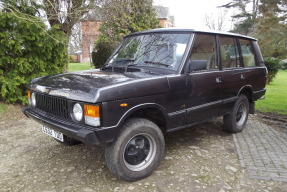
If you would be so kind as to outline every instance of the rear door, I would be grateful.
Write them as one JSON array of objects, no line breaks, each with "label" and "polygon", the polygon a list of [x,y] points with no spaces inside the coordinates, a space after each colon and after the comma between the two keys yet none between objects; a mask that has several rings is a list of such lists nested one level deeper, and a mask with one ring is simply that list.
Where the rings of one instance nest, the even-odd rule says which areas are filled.
[{"label": "rear door", "polygon": [[221,68],[223,72],[222,89],[222,106],[220,110],[221,115],[229,112],[232,108],[237,98],[238,91],[246,84],[246,77],[245,70],[242,63],[242,59],[240,56],[240,48],[238,44],[238,40],[231,36],[227,36],[219,35],[219,40],[220,60]]}]

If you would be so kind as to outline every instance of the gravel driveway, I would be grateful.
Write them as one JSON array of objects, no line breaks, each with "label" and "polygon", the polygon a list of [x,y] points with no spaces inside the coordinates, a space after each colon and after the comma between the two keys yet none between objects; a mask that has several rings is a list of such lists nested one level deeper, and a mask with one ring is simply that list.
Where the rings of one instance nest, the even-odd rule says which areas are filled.
[{"label": "gravel driveway", "polygon": [[222,131],[222,119],[220,118],[183,130],[166,135],[166,150],[165,157],[160,166],[150,177],[142,180],[130,183],[116,179],[110,172],[104,162],[104,146],[88,146],[83,144],[71,147],[62,145],[52,139],[41,132],[40,125],[25,117],[21,116],[16,118],[12,121],[3,119],[0,122],[0,149],[1,153],[0,164],[0,191],[77,191],[172,191],[218,191],[222,192],[227,191],[287,191],[287,183],[264,180],[250,179],[245,168],[241,168],[235,148],[232,135]]}]

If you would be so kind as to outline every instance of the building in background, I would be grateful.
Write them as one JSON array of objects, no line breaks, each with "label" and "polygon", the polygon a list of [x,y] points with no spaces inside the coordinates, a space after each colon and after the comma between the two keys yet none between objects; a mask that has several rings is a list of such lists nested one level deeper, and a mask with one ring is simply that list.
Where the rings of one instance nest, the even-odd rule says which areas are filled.
[{"label": "building in background", "polygon": [[157,18],[159,21],[160,26],[164,28],[174,27],[174,16],[172,16],[171,17],[170,12],[168,7],[158,6],[154,6],[155,10],[156,10],[156,14]]},{"label": "building in background", "polygon": [[94,48],[94,44],[100,34],[99,28],[100,28],[102,21],[102,16],[98,13],[100,12],[96,11],[96,14],[92,13],[88,14],[83,20],[82,18],[81,24],[82,44],[82,50],[81,61],[79,62],[91,62],[90,59],[91,59],[90,55]]},{"label": "building in background", "polygon": [[[81,29],[82,47],[81,54],[79,63],[80,62],[91,62],[91,52],[93,51],[94,45],[100,34],[99,29],[102,22],[102,18],[100,14],[95,14],[91,13],[86,16],[86,17],[82,19],[81,24]],[[174,27],[174,16],[171,16],[168,7],[158,6],[154,6],[156,13],[157,18],[161,27],[166,28],[170,27]]]}]

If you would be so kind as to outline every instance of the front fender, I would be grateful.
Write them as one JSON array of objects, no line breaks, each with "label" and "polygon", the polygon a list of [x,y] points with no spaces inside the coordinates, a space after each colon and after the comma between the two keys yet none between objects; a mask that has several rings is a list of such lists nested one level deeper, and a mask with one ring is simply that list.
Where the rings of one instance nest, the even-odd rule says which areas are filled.
[{"label": "front fender", "polygon": [[146,109],[158,109],[160,111],[164,118],[164,121],[167,122],[168,120],[168,116],[166,111],[164,107],[156,103],[142,103],[144,104],[140,104],[133,107],[128,110],[122,117],[119,121],[118,123],[120,126],[133,114],[141,110]]},{"label": "front fender", "polygon": [[134,114],[141,110],[148,109],[155,109],[159,110],[162,114],[165,122],[168,123],[168,117],[165,108],[159,104],[155,103],[143,103],[135,105],[131,107],[123,112],[124,108],[123,106],[123,109],[119,109],[119,104],[124,102],[122,101],[114,101],[112,105],[111,102],[104,103],[102,104],[103,118],[102,117],[103,123],[101,128],[103,132],[108,132],[108,134],[104,134],[104,136],[103,140],[110,142],[112,142],[117,136],[125,121],[129,118]]}]

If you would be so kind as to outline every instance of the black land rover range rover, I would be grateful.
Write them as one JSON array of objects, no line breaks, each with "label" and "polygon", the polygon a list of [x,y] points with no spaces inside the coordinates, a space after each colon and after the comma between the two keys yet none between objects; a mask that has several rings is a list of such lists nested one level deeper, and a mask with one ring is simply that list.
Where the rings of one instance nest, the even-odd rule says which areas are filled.
[{"label": "black land rover range rover", "polygon": [[31,106],[22,110],[25,114],[42,124],[42,131],[64,144],[71,145],[81,142],[93,145],[106,144],[105,158],[109,169],[120,178],[129,181],[137,180],[148,176],[157,168],[164,154],[165,146],[164,133],[178,130],[220,116],[224,117],[224,130],[235,133],[241,131],[245,126],[249,113],[254,113],[254,102],[264,96],[267,73],[256,39],[250,37],[229,33],[200,31],[188,29],[157,29],[135,33],[127,36],[110,57],[103,68],[99,69],[41,77],[33,80],[29,85],[28,98]]}]

